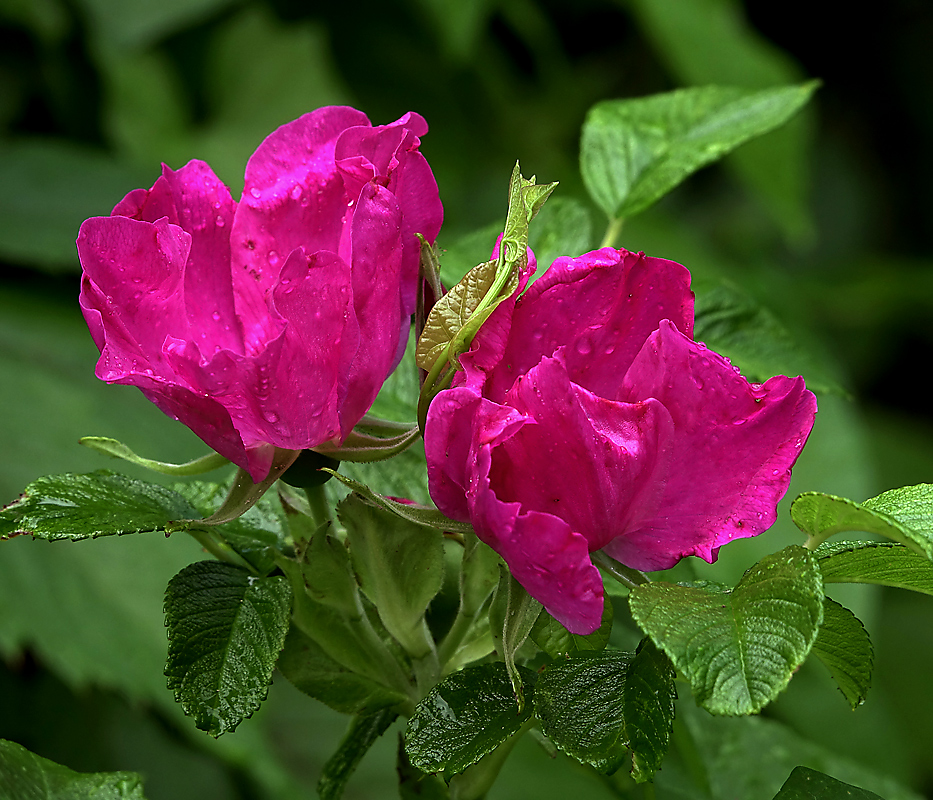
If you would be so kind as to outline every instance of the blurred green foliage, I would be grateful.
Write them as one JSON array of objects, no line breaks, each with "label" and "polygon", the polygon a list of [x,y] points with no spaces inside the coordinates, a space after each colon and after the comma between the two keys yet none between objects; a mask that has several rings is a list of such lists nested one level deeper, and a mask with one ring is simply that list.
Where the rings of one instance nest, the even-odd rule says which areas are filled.
[{"label": "blurred green foliage", "polygon": [[[933,69],[928,56],[933,10],[919,0],[895,0],[867,15],[818,15],[802,1],[744,6],[737,0],[414,0],[317,3],[285,0],[0,0],[0,408],[0,501],[10,501],[38,475],[115,466],[75,443],[81,435],[113,436],[147,457],[179,462],[204,454],[204,445],[129,388],[103,386],[92,376],[97,354],[77,309],[78,270],[73,241],[83,218],[108,212],[126,191],[153,183],[162,160],[177,169],[190,158],[205,159],[238,195],[247,156],[274,127],[322,104],[352,103],[380,124],[416,109],[432,126],[422,148],[436,174],[448,218],[440,238],[446,280],[487,257],[504,212],[506,179],[517,157],[526,173],[562,183],[536,224],[552,216],[573,226],[566,236],[531,240],[542,262],[597,246],[606,221],[584,195],[578,164],[579,131],[587,110],[598,101],[715,82],[753,89],[819,77],[825,83],[810,108],[792,124],[739,149],[720,166],[705,170],[622,230],[623,246],[680,261],[693,271],[698,289],[724,281],[766,308],[806,351],[807,361],[852,395],[823,394],[817,425],[796,469],[789,497],[808,489],[862,499],[902,484],[933,482],[933,425],[926,374],[933,342],[932,162],[926,157],[933,137]],[[81,771],[140,770],[149,800],[307,797],[345,726],[345,720],[278,679],[265,705],[234,734],[214,742],[182,717],[165,685],[162,593],[170,576],[201,555],[193,542],[176,537],[131,537],[69,545],[15,540],[0,545],[0,736]],[[841,755],[933,794],[933,700],[927,684],[933,607],[928,598],[859,587],[831,593],[860,616],[876,641],[877,667],[868,701],[853,714],[820,665],[808,663],[767,713],[809,738],[826,765]],[[490,797],[613,796],[611,787],[548,756],[528,739],[522,741]],[[801,539],[784,507],[772,532],[724,547],[719,564],[696,573],[732,583],[757,559]],[[396,728],[378,742],[346,789],[348,798],[391,797]],[[702,719],[681,701],[683,724],[722,738],[711,759],[724,759],[742,733],[725,720]],[[783,732],[757,755],[770,788],[786,779]],[[744,774],[722,773],[723,790],[758,798]],[[406,456],[396,495],[418,474],[418,458]],[[748,738],[763,737],[772,721],[749,721]],[[679,765],[670,764],[668,787],[676,787]],[[360,466],[353,475],[368,481],[375,470]]]}]

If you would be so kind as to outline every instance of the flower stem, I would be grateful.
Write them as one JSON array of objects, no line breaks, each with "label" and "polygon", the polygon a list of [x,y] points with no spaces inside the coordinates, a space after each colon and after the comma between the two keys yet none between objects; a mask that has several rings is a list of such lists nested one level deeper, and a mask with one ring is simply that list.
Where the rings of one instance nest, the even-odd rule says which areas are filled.
[{"label": "flower stem", "polygon": [[332,517],[325,493],[323,484],[306,488],[305,492],[308,499],[310,514],[316,529],[324,524],[332,521]]},{"label": "flower stem", "polygon": [[615,247],[623,226],[624,220],[623,216],[618,218],[611,218],[605,234],[599,248],[608,247]]},{"label": "flower stem", "polygon": [[218,536],[213,531],[202,528],[190,528],[186,531],[209,553],[219,560],[248,569],[251,573],[258,574],[255,568],[238,554],[229,544]]},{"label": "flower stem", "polygon": [[448,663],[455,654],[463,640],[469,631],[475,619],[475,615],[471,615],[464,613],[462,608],[460,608],[451,627],[440,643],[438,649],[438,658],[443,672],[446,672],[446,667]]},{"label": "flower stem", "polygon": [[593,560],[614,578],[625,586],[630,589],[634,588],[639,585],[650,583],[650,579],[643,573],[639,571],[626,566],[608,556],[602,551],[593,552]]},{"label": "flower stem", "polygon": [[461,773],[453,777],[450,782],[450,800],[480,800],[485,797],[498,775],[507,758],[522,735],[534,725],[535,721],[532,717],[519,730],[497,748]]}]

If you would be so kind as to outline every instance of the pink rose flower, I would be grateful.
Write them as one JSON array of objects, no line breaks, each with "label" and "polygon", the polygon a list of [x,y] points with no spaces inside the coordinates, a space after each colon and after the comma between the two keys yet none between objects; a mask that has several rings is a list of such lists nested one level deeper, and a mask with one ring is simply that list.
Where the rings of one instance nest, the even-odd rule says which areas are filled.
[{"label": "pink rose flower", "polygon": [[776,519],[776,505],[788,488],[790,471],[812,427],[817,402],[801,378],[775,377],[762,384],[750,384],[727,360],[693,340],[693,297],[688,270],[672,261],[606,248],[575,258],[560,258],[522,295],[532,264],[515,295],[496,309],[461,360],[464,370],[453,387],[438,394],[429,409],[425,433],[430,491],[439,508],[452,518],[471,522],[479,537],[503,557],[518,582],[572,633],[587,634],[599,627],[603,601],[603,581],[589,554],[598,550],[639,571],[666,569],[688,554],[714,562],[723,543],[764,532]]},{"label": "pink rose flower", "polygon": [[76,243],[83,270],[80,304],[101,355],[95,372],[104,382],[137,385],[162,411],[185,424],[216,451],[245,469],[257,483],[267,475],[275,448],[302,450],[330,441],[341,442],[369,408],[404,349],[415,301],[419,259],[417,232],[434,241],[444,216],[434,177],[418,147],[428,125],[413,112],[389,125],[373,127],[363,113],[348,107],[325,107],[280,127],[264,140],[247,164],[242,198],[238,204],[206,163],[194,160],[176,172],[167,167],[151,189],[131,191],[108,216],[86,220]]}]

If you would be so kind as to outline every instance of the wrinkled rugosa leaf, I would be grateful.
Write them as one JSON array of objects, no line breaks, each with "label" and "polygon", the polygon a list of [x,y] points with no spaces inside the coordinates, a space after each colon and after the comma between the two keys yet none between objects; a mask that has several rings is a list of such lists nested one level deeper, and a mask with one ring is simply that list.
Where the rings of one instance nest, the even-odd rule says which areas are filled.
[{"label": "wrinkled rugosa leaf", "polygon": [[22,533],[49,540],[94,538],[99,536],[164,531],[176,521],[199,516],[189,502],[172,490],[107,471],[101,470],[86,474],[65,474],[40,478],[27,486],[24,495],[0,511],[0,538]]},{"label": "wrinkled rugosa leaf", "polygon": [[80,773],[34,754],[16,743],[0,739],[0,798],[11,800],[144,800],[141,775],[130,772]]},{"label": "wrinkled rugosa leaf", "polygon": [[808,492],[799,496],[791,506],[792,519],[800,530],[820,542],[833,535],[845,531],[859,531],[880,535],[903,544],[929,559],[933,559],[933,484],[922,484],[891,490],[860,504],[844,498],[817,492]]},{"label": "wrinkled rugosa leaf", "polygon": [[632,614],[638,624],[670,658],[690,682],[697,702],[713,714],[736,715],[757,713],[785,687],[815,641],[823,614],[822,580],[815,560],[807,549],[794,545],[765,558],[748,570],[734,590],[714,584],[689,584],[649,583],[632,588],[629,598]]},{"label": "wrinkled rugosa leaf", "polygon": [[563,752],[601,772],[611,773],[620,767],[630,751],[632,755],[632,774],[638,782],[650,780],[667,752],[674,716],[674,673],[668,658],[646,638],[635,654],[613,650],[577,654],[569,658],[555,661],[541,675],[535,689],[535,711],[544,732]]},{"label": "wrinkled rugosa leaf", "polygon": [[336,752],[325,764],[317,788],[319,800],[339,800],[347,782],[364,756],[375,742],[388,728],[397,716],[396,712],[384,709],[371,714],[354,717]]},{"label": "wrinkled rugosa leaf", "polygon": [[204,561],[187,566],[170,581],[166,591],[165,610],[169,641],[169,652],[165,671],[169,687],[187,715],[194,717],[197,727],[215,736],[234,730],[241,720],[251,715],[265,698],[275,664],[288,630],[291,605],[291,590],[284,577],[254,577],[246,570],[224,562]]},{"label": "wrinkled rugosa leaf", "polygon": [[844,541],[821,544],[814,552],[823,576],[824,583],[858,583],[875,584],[907,589],[933,595],[933,563],[926,556],[918,554],[904,545],[893,542],[861,542]]},{"label": "wrinkled rugosa leaf", "polygon": [[773,800],[885,800],[878,795],[861,788],[843,782],[821,772],[803,766],[799,766],[794,769],[789,777]]},{"label": "wrinkled rugosa leaf", "polygon": [[812,652],[827,668],[852,708],[857,708],[866,698],[871,682],[873,662],[873,648],[867,632],[859,619],[850,611],[826,596],[824,600],[824,616],[817,638],[812,647]]},{"label": "wrinkled rugosa leaf", "polygon": [[720,86],[693,87],[643,98],[603,101],[590,109],[583,127],[581,146],[581,169],[585,185],[592,198],[610,218],[625,218],[644,210],[698,169],[719,159],[743,143],[783,124],[807,102],[817,86],[817,81],[799,85],[783,86],[760,91]]},{"label": "wrinkled rugosa leaf", "polygon": [[518,707],[509,675],[503,663],[498,662],[465,669],[451,675],[433,689],[417,707],[409,721],[406,736],[406,748],[411,764],[427,773],[444,772],[448,776],[462,772],[518,732],[531,718],[536,674],[527,668],[519,667],[526,701],[522,710]]}]

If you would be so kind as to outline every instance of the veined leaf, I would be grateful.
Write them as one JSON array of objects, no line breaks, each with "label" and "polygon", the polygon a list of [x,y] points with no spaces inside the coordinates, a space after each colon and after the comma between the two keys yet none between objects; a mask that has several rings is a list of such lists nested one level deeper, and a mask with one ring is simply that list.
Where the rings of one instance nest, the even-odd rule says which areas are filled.
[{"label": "veined leaf", "polygon": [[599,628],[591,634],[585,635],[572,634],[546,611],[542,610],[531,630],[530,636],[535,643],[550,656],[554,658],[579,652],[598,651],[605,649],[611,633],[613,621],[613,607],[607,596],[604,600],[602,621]]},{"label": "veined leaf", "polygon": [[581,141],[581,169],[585,185],[592,198],[611,219],[628,217],[647,208],[701,167],[718,160],[743,143],[783,124],[807,102],[818,84],[811,82],[756,91],[722,86],[695,87],[643,98],[606,101],[596,104],[586,116]]},{"label": "veined leaf", "polygon": [[531,718],[536,674],[527,668],[518,667],[527,701],[521,711],[516,702],[510,677],[503,663],[498,662],[465,669],[452,674],[433,689],[416,708],[409,721],[406,736],[406,750],[412,765],[427,773],[444,772],[447,777],[461,772],[517,733]]},{"label": "veined leaf", "polygon": [[817,492],[807,492],[796,498],[791,507],[792,519],[800,530],[820,542],[832,535],[845,531],[860,531],[880,535],[903,544],[929,559],[933,559],[933,485],[923,484],[888,491],[861,504],[848,499]]},{"label": "veined leaf", "polygon": [[822,579],[815,560],[807,550],[794,544],[752,566],[733,591],[711,584],[676,585],[658,582],[635,586],[628,597],[634,619],[690,681],[697,702],[713,714],[736,715],[756,713],[778,695],[807,655],[816,638],[823,613]]},{"label": "veined leaf", "polygon": [[169,687],[187,715],[194,716],[197,727],[215,736],[234,730],[241,720],[251,715],[265,698],[277,657],[282,648],[289,625],[291,593],[288,581],[282,577],[254,577],[246,570],[224,562],[202,561],[188,566],[171,580],[166,591],[165,610],[169,641],[169,652],[165,671]]},{"label": "veined leaf", "polygon": [[903,545],[895,542],[843,542],[822,543],[814,552],[823,576],[824,583],[842,582],[875,584],[907,589],[933,595],[933,562]]},{"label": "veined leaf", "polygon": [[188,501],[172,490],[104,470],[84,474],[66,474],[42,477],[27,486],[24,495],[0,511],[0,537],[23,533],[47,540],[71,539],[78,540],[108,535],[118,535],[166,530],[175,521],[199,516]]},{"label": "veined leaf", "polygon": [[535,710],[545,734],[562,750],[572,757],[609,774],[619,768],[631,750],[633,775],[639,782],[650,780],[667,751],[674,715],[674,672],[667,657],[646,638],[635,654],[613,650],[578,654],[552,663],[540,676],[535,693]]},{"label": "veined leaf", "polygon": [[824,616],[817,638],[813,645],[812,652],[827,668],[853,709],[857,708],[866,698],[871,681],[873,661],[873,650],[870,639],[860,620],[846,608],[827,597],[824,601]]}]

